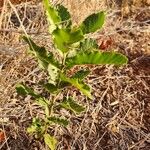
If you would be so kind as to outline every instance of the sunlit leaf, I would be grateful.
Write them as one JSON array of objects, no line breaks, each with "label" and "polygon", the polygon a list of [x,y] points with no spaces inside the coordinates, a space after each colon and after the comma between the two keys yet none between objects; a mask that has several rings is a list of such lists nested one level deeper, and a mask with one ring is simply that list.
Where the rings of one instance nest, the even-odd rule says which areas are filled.
[{"label": "sunlit leaf", "polygon": [[77,42],[83,39],[83,35],[81,30],[79,29],[75,30],[77,29],[72,30],[67,28],[68,29],[62,29],[56,28],[58,29],[54,30],[53,34],[54,42],[57,48],[63,52],[63,53],[68,52],[71,45],[72,44]]},{"label": "sunlit leaf", "polygon": [[77,52],[78,53],[77,49],[78,47],[75,49],[70,50],[67,54],[67,58],[70,58],[76,56]]},{"label": "sunlit leaf", "polygon": [[36,103],[40,106],[41,106],[45,109],[45,113],[48,117],[49,113],[49,108],[50,104],[49,100],[48,100],[43,97],[36,99]]},{"label": "sunlit leaf", "polygon": [[43,107],[48,106],[50,104],[48,100],[42,97],[37,99],[36,98],[36,103]]},{"label": "sunlit leaf", "polygon": [[81,105],[80,105],[76,102],[72,99],[74,98],[69,97],[68,99],[64,99],[60,104],[60,106],[75,113],[75,114],[79,114],[84,111],[85,111],[85,108]]},{"label": "sunlit leaf", "polygon": [[54,8],[53,6],[52,8],[52,6],[49,1],[50,0],[43,0],[43,3],[46,10],[47,17],[49,21],[51,24],[55,24],[61,21],[61,19],[58,14],[58,13]]},{"label": "sunlit leaf", "polygon": [[49,64],[47,70],[50,78],[49,79],[49,83],[54,84],[55,86],[56,82],[57,78],[58,80],[59,69],[53,65]]},{"label": "sunlit leaf", "polygon": [[37,133],[43,133],[45,129],[43,125],[42,127],[42,124],[39,118],[33,118],[31,126],[27,128],[27,132],[31,134],[35,133],[39,134]]},{"label": "sunlit leaf", "polygon": [[49,117],[47,118],[48,122],[56,124],[63,126],[67,126],[69,123],[70,122],[66,119],[58,117],[52,116],[53,117]]},{"label": "sunlit leaf", "polygon": [[44,141],[46,144],[46,146],[47,144],[50,149],[51,150],[56,150],[57,144],[58,143],[55,137],[48,134],[44,134]]},{"label": "sunlit leaf", "polygon": [[86,34],[97,31],[99,29],[103,26],[105,18],[105,13],[103,12],[98,12],[100,13],[95,13],[87,17],[80,26],[80,28],[81,28],[83,33]]},{"label": "sunlit leaf", "polygon": [[37,127],[32,125],[31,126],[27,128],[27,132],[31,134],[35,133],[36,131],[37,133]]},{"label": "sunlit leaf", "polygon": [[30,88],[23,84],[17,84],[16,86],[16,90],[18,94],[23,95],[30,95],[36,98],[37,98],[41,97]]},{"label": "sunlit leaf", "polygon": [[50,24],[50,29],[49,27],[50,30],[50,34],[55,28],[56,30],[56,23],[57,25],[60,21],[61,23],[61,19],[56,9],[50,4],[49,0],[43,0],[43,3],[46,11],[47,19]]},{"label": "sunlit leaf", "polygon": [[74,78],[70,78],[66,76],[63,74],[61,74],[60,77],[61,80],[69,83],[75,87],[81,91],[79,92],[81,92],[85,95],[91,99],[92,99],[91,90],[91,88],[86,84],[82,81],[78,80],[80,79]]},{"label": "sunlit leaf", "polygon": [[97,65],[107,65],[105,64],[121,65],[126,64],[128,60],[125,56],[119,53],[115,52],[104,52],[94,51],[92,52],[78,53],[75,57],[69,58],[66,60],[66,65],[69,69],[70,68],[76,65],[86,65],[90,64]]}]

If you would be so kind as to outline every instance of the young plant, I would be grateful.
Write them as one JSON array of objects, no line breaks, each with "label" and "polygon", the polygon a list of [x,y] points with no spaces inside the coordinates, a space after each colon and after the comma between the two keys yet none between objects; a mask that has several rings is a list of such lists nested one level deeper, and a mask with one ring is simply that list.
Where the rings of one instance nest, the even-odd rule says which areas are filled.
[{"label": "young plant", "polygon": [[37,104],[43,107],[44,111],[44,118],[33,118],[32,124],[27,130],[28,132],[33,134],[40,138],[43,138],[45,142],[51,150],[55,150],[57,146],[57,141],[55,137],[50,133],[50,127],[57,124],[58,125],[66,127],[70,121],[63,116],[60,116],[56,113],[61,109],[65,109],[70,112],[78,115],[85,111],[85,107],[81,105],[72,97],[64,97],[60,99],[59,95],[62,91],[67,90],[68,87],[73,86],[90,99],[92,99],[91,91],[91,87],[84,82],[84,78],[90,73],[90,70],[80,69],[71,75],[68,75],[70,70],[75,66],[96,65],[104,65],[109,64],[118,65],[122,65],[127,63],[127,58],[123,55],[119,53],[115,52],[101,52],[98,48],[98,46],[95,39],[87,38],[87,34],[95,32],[103,26],[105,18],[105,14],[103,11],[93,14],[89,16],[78,26],[72,26],[71,16],[68,11],[64,6],[59,4],[55,6],[49,3],[49,0],[42,0],[46,11],[47,19],[49,23],[49,31],[52,37],[54,45],[56,50],[59,55],[59,59],[51,52],[47,51],[44,47],[37,46],[29,37],[22,37],[28,43],[30,52],[37,60],[40,68],[44,69],[47,73],[49,78],[46,84],[42,87],[50,93],[50,98],[48,99],[37,93],[29,87],[23,84],[17,84],[16,89],[19,94],[32,96]]}]

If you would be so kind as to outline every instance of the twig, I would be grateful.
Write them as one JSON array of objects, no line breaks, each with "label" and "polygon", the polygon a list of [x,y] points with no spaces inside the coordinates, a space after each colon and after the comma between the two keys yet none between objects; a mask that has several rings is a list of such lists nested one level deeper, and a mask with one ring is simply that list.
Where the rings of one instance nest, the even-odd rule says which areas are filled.
[{"label": "twig", "polygon": [[[13,33],[11,32],[22,34],[25,32],[22,30],[19,31],[14,29],[0,29],[0,32],[9,32]],[[38,31],[26,31],[27,34],[39,34],[43,33],[48,34],[48,32]]]}]

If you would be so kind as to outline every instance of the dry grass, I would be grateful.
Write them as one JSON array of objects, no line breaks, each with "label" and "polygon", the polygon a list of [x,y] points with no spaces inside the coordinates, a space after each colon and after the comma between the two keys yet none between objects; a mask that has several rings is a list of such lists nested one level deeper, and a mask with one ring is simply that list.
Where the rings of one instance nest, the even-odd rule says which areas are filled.
[{"label": "dry grass", "polygon": [[[105,40],[111,36],[113,43],[110,47],[127,55],[129,59],[129,64],[124,67],[116,68],[112,66],[108,66],[104,67],[100,66],[91,68],[93,70],[93,74],[89,75],[87,81],[93,88],[94,101],[87,101],[84,96],[80,95],[75,90],[71,90],[66,94],[74,94],[80,102],[87,106],[87,110],[85,114],[76,117],[64,111],[59,112],[71,120],[71,124],[66,128],[55,127],[52,130],[59,140],[58,150],[150,150],[150,58],[149,41],[150,37],[149,28],[150,18],[149,14],[150,10],[148,7],[136,7],[128,18],[124,18],[120,15],[121,9],[118,8],[115,2],[107,3],[102,0],[92,0],[88,1],[82,0],[78,1],[72,0],[64,0],[63,2],[71,11],[74,23],[78,24],[81,21],[89,14],[98,10],[107,10],[107,19],[103,30],[97,34],[90,35],[98,39]],[[4,150],[8,149],[13,150],[34,150],[38,149],[42,150],[46,150],[46,149],[42,141],[38,141],[26,134],[26,127],[30,124],[32,116],[41,116],[42,112],[40,108],[32,102],[31,96],[24,99],[18,96],[15,91],[15,84],[22,81],[32,85],[37,91],[41,92],[41,89],[37,86],[37,82],[45,78],[45,74],[39,70],[35,61],[31,57],[26,54],[26,44],[21,41],[20,36],[24,33],[24,29],[29,34],[40,44],[52,49],[51,40],[47,31],[47,25],[43,9],[41,3],[29,5],[31,3],[25,3],[8,8],[4,7],[0,15],[0,39],[1,37],[0,46],[0,100],[1,104],[0,109],[0,128],[6,133],[6,139],[0,143],[0,149]],[[21,22],[17,19],[15,12],[19,15]]]}]

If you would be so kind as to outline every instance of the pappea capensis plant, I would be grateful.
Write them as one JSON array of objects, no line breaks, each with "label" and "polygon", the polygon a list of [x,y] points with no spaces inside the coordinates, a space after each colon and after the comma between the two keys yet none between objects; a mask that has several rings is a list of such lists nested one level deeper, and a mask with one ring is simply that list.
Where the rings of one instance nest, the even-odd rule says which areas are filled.
[{"label": "pappea capensis plant", "polygon": [[30,52],[36,59],[38,61],[39,67],[46,71],[48,79],[47,82],[42,85],[44,90],[47,90],[50,94],[50,98],[44,97],[40,94],[35,92],[35,90],[23,84],[17,84],[16,89],[18,93],[24,95],[24,96],[29,95],[34,98],[36,103],[42,107],[44,112],[44,117],[37,117],[33,118],[31,126],[26,131],[34,135],[38,138],[43,139],[45,143],[51,150],[55,150],[57,146],[57,140],[55,136],[51,132],[53,126],[58,125],[65,127],[69,124],[69,120],[63,116],[58,115],[60,110],[61,109],[65,109],[71,113],[78,115],[85,111],[85,107],[78,103],[73,97],[67,96],[60,99],[59,94],[63,91],[67,90],[68,87],[72,86],[79,90],[83,94],[90,99],[92,99],[91,91],[91,87],[84,82],[84,78],[90,73],[90,70],[80,69],[71,75],[68,75],[70,70],[75,66],[96,65],[104,65],[109,64],[118,65],[122,65],[127,63],[127,58],[123,55],[119,53],[111,51],[112,52],[103,52],[98,49],[98,46],[95,39],[87,38],[88,33],[93,33],[100,29],[103,26],[105,18],[105,14],[103,11],[93,14],[89,16],[78,26],[73,26],[70,13],[68,11],[64,6],[59,4],[54,6],[47,0],[43,0],[44,7],[46,12],[47,18],[49,25],[49,31],[52,37],[55,49],[59,55],[57,58],[52,52],[47,51],[45,47],[41,47],[34,43],[34,42],[30,37],[26,36],[23,37],[24,41],[28,43]]}]

